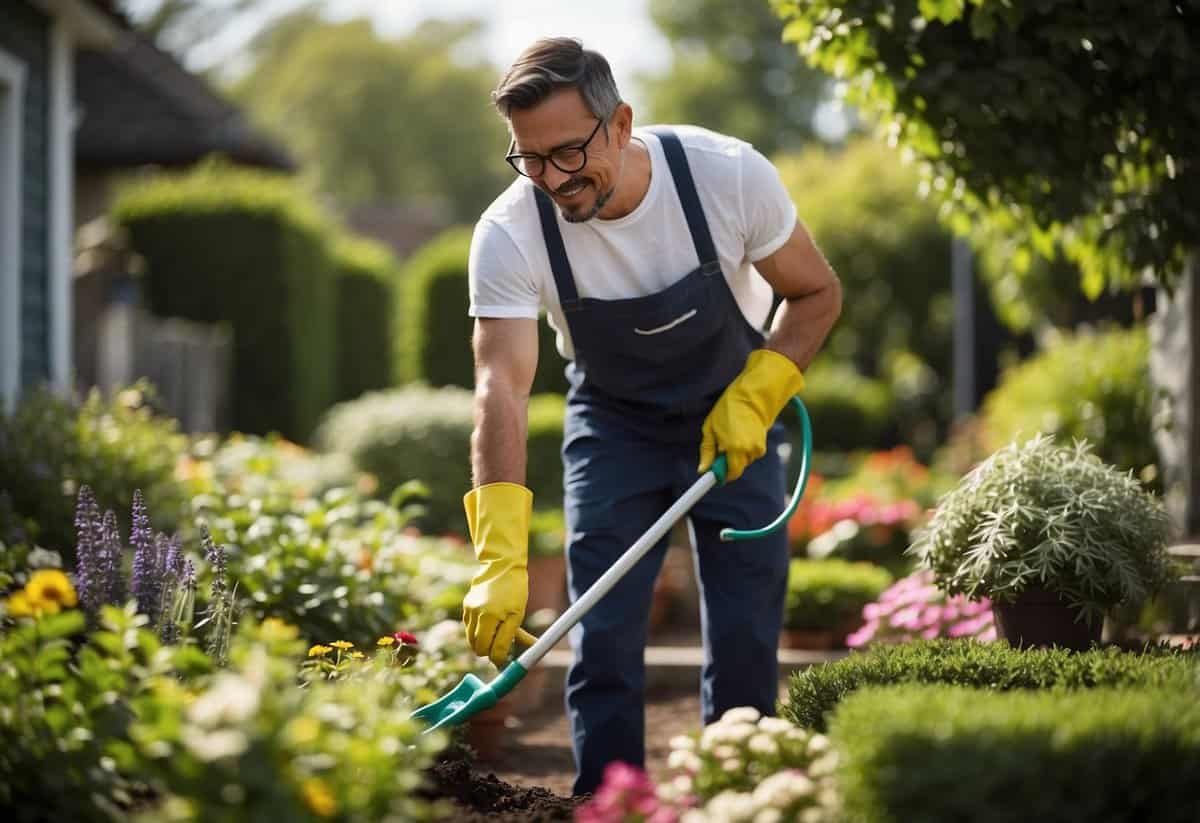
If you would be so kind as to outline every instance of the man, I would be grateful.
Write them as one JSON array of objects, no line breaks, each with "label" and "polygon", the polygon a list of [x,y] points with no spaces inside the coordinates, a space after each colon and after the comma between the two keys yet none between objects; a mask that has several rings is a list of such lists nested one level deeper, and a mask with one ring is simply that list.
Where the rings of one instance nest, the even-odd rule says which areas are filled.
[{"label": "man", "polygon": [[[563,447],[569,595],[576,600],[722,452],[728,456],[727,483],[701,499],[688,518],[701,588],[705,660],[702,678],[703,723],[711,722],[730,706],[748,705],[772,714],[777,694],[777,649],[789,563],[785,534],[727,545],[717,539],[721,527],[754,528],[772,520],[785,506],[785,473],[777,452],[783,429],[773,424],[840,312],[840,283],[803,228],[774,167],[748,144],[695,127],[633,130],[633,109],[621,101],[606,60],[570,38],[538,40],[517,59],[492,95],[513,136],[506,160],[522,175],[485,211],[474,231],[469,267],[476,367],[476,424],[471,448],[475,488],[463,499],[480,568],[463,603],[466,632],[476,652],[503,666],[524,614],[527,595],[526,550],[532,492],[524,486],[527,402],[537,363],[538,307],[547,309],[570,379]],[[643,656],[652,587],[667,548],[665,540],[648,553],[569,633],[575,657],[565,687],[577,767],[576,794],[593,791],[610,761],[644,764]],[[762,335],[775,293],[783,299],[769,338]]]}]

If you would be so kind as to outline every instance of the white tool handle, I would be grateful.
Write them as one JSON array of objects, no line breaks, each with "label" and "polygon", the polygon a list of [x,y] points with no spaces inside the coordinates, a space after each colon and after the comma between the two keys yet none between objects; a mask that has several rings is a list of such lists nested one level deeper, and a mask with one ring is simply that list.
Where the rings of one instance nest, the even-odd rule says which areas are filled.
[{"label": "white tool handle", "polygon": [[517,661],[527,671],[537,664],[545,654],[559,642],[572,626],[632,568],[675,524],[684,515],[718,482],[715,473],[707,470],[664,514],[572,605],[541,635],[537,642],[520,655]]}]

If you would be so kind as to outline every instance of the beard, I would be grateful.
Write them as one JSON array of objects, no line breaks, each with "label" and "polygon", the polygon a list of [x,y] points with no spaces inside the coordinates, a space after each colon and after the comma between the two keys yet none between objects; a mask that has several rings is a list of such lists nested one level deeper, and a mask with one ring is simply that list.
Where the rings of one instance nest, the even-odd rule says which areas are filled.
[{"label": "beard", "polygon": [[[591,206],[585,210],[577,211],[569,211],[564,208],[559,208],[564,220],[569,223],[582,223],[594,218],[610,200],[615,191],[615,186],[607,191],[598,194]],[[570,189],[577,181],[573,179],[564,184],[560,189]]]}]

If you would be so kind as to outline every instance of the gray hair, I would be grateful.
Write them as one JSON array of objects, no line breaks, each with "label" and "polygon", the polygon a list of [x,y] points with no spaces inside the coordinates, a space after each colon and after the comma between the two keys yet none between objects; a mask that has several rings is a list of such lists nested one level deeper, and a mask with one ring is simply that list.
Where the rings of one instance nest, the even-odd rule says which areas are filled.
[{"label": "gray hair", "polygon": [[578,90],[592,115],[602,120],[607,119],[622,102],[607,60],[598,52],[584,49],[581,42],[575,38],[557,37],[540,39],[524,50],[509,69],[491,95],[495,108],[507,119],[513,109],[521,110],[535,107],[560,88],[572,87]]}]

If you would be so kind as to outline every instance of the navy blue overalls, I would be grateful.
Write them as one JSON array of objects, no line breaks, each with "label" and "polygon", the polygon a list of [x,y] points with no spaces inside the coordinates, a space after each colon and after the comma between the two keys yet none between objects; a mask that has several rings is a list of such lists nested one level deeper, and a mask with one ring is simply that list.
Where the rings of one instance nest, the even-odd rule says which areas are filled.
[{"label": "navy blue overalls", "polygon": [[[662,144],[700,265],[661,292],[627,300],[579,298],[554,205],[542,191],[536,190],[539,215],[555,281],[576,354],[567,371],[570,382],[563,444],[565,508],[568,535],[568,587],[573,602],[696,480],[701,424],[722,391],[739,374],[750,351],[760,346],[764,336],[747,322],[724,278],[683,147],[676,135],[666,129],[654,131]],[[777,646],[785,598],[788,552],[784,533],[740,543],[720,543],[721,527],[755,528],[771,521],[785,506],[785,477],[778,451],[783,429],[778,424],[770,431],[767,456],[751,464],[741,478],[706,495],[689,514],[700,584],[705,657],[701,688],[703,723],[712,722],[730,707],[747,705],[772,714],[777,696]],[[566,697],[578,773],[574,787],[576,795],[595,790],[609,761],[644,766],[644,650],[653,585],[668,547],[665,537],[570,631],[574,661],[567,678]]]}]

